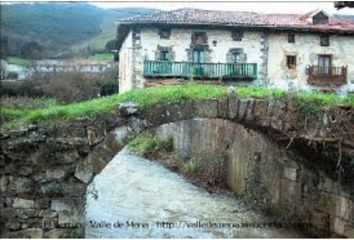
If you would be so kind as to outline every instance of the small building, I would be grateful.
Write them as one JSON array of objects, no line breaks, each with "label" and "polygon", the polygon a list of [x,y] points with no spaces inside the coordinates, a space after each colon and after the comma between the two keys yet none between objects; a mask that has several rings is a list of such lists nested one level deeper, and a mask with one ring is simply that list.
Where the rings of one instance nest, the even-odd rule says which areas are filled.
[{"label": "small building", "polygon": [[332,17],[322,10],[315,11],[303,15],[291,14],[262,14],[251,12],[241,12],[188,9],[180,9],[166,12],[158,12],[151,15],[131,18],[119,22],[117,34],[119,54],[119,84],[121,93],[136,88],[143,88],[150,82],[155,80],[174,79],[214,80],[273,87],[305,89],[312,88],[337,88],[354,84],[354,22],[349,19]]}]

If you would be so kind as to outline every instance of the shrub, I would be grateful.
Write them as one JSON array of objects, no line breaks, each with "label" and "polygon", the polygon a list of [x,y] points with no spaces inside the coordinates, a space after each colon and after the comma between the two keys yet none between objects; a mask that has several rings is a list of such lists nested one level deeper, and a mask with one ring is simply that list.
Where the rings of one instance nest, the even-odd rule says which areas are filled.
[{"label": "shrub", "polygon": [[138,136],[134,139],[127,145],[128,149],[129,149],[145,157],[148,157],[159,152],[172,152],[173,150],[173,140],[171,139],[165,140],[161,140],[148,134],[143,134]]},{"label": "shrub", "polygon": [[43,96],[43,92],[41,88],[42,83],[40,81],[32,80],[20,80],[22,81],[6,82],[1,82],[0,93],[1,96],[20,96],[35,97],[39,97]]},{"label": "shrub", "polygon": [[36,79],[41,81],[42,85],[41,87],[45,96],[50,98],[54,98],[58,101],[64,103],[76,102],[80,101],[87,100],[101,96],[109,95],[118,92],[118,84],[115,78],[113,70],[109,70],[102,74],[98,75],[92,75],[85,73],[77,71],[63,72],[56,72],[45,74],[37,74],[32,77],[32,79]]},{"label": "shrub", "polygon": [[201,164],[200,160],[193,158],[189,160],[181,165],[181,169],[180,169],[182,173],[186,174],[190,174],[199,172],[201,169]]},{"label": "shrub", "polygon": [[7,74],[7,78],[10,79],[18,79],[18,73],[14,72],[10,72]]}]

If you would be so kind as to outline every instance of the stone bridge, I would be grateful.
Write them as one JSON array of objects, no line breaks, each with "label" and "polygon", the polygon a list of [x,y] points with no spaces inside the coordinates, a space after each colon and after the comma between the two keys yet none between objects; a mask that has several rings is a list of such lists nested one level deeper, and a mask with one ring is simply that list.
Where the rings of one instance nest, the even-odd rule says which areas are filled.
[{"label": "stone bridge", "polygon": [[[306,218],[317,228],[329,235],[354,237],[353,222],[354,213],[352,185],[353,179],[353,165],[349,165],[353,155],[350,150],[354,141],[351,134],[338,143],[338,126],[343,126],[344,121],[354,125],[353,113],[350,109],[342,108],[330,109],[314,118],[308,119],[301,115],[295,104],[289,101],[246,99],[239,99],[235,97],[197,101],[185,101],[175,104],[160,104],[148,107],[139,111],[133,103],[121,104],[113,114],[108,114],[100,119],[80,118],[73,122],[65,122],[55,125],[32,125],[27,128],[0,135],[1,152],[0,156],[1,220],[1,237],[33,237],[38,238],[83,237],[85,225],[85,205],[86,187],[93,179],[122,148],[139,133],[169,123],[198,118],[207,119],[223,119],[229,123],[241,125],[247,131],[257,132],[286,151],[294,152],[300,161],[292,166],[279,164],[277,173],[264,172],[261,177],[267,178],[267,174],[274,175],[273,182],[282,184],[272,184],[266,185],[267,196],[271,198],[269,207],[277,209],[281,204],[292,210],[307,208]],[[324,144],[336,154],[321,154],[321,148]],[[338,177],[338,153],[340,149],[340,168],[345,170]],[[234,191],[241,196],[243,189],[235,187]],[[256,146],[249,145],[249,151],[259,151]],[[248,177],[239,174],[235,182]]]}]

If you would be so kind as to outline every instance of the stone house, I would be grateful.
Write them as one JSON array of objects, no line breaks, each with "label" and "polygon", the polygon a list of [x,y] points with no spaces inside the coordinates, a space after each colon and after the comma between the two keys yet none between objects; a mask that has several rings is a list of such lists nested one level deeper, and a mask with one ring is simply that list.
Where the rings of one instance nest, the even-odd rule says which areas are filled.
[{"label": "stone house", "polygon": [[192,9],[179,9],[166,12],[158,12],[151,15],[131,18],[119,22],[117,35],[119,54],[119,84],[121,92],[136,88],[143,88],[150,82],[155,80],[174,79],[219,80],[235,83],[242,83],[263,86],[298,89],[325,88],[334,89],[353,86],[354,82],[354,21],[342,18],[335,18],[320,9],[303,15],[291,14],[262,14],[250,12],[238,12]]}]

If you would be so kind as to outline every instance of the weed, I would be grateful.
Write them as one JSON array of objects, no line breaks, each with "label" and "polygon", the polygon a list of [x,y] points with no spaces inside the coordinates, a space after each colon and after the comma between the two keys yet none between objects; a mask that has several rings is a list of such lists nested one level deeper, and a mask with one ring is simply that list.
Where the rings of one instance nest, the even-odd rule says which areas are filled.
[{"label": "weed", "polygon": [[164,152],[168,153],[173,151],[173,140],[171,139],[165,140],[161,140],[149,134],[140,134],[127,145],[128,149],[133,151],[145,157],[148,157],[159,152]]},{"label": "weed", "polygon": [[182,173],[186,174],[190,174],[199,172],[201,169],[201,164],[200,160],[193,158],[191,158],[191,159],[181,165],[181,169],[180,169]]}]

